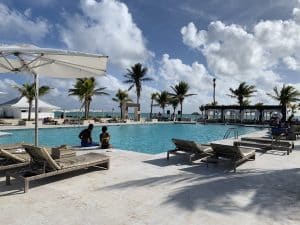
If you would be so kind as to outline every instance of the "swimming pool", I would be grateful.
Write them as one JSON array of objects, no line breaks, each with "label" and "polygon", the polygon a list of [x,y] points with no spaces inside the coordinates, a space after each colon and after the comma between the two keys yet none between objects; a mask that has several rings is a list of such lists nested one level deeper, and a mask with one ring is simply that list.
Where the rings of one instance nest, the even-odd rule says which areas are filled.
[{"label": "swimming pool", "polygon": [[[164,152],[174,147],[171,141],[172,138],[178,138],[192,140],[202,143],[209,143],[209,142],[222,139],[227,129],[234,127],[238,128],[239,134],[244,134],[260,130],[260,128],[240,126],[218,125],[206,124],[208,125],[198,124],[146,124],[144,125],[130,125],[108,126],[108,130],[111,136],[111,144],[116,148],[133,151],[154,154]],[[63,144],[72,145],[79,145],[80,141],[78,135],[83,128],[81,127],[69,127],[67,128],[43,128],[39,130],[39,144],[45,146],[58,146]],[[22,142],[33,143],[34,139],[34,129],[22,129],[20,130],[9,130],[5,131],[13,134],[9,136],[4,136],[0,138],[0,143],[6,144],[11,143]],[[93,141],[99,142],[100,126],[95,126],[93,130]]]}]

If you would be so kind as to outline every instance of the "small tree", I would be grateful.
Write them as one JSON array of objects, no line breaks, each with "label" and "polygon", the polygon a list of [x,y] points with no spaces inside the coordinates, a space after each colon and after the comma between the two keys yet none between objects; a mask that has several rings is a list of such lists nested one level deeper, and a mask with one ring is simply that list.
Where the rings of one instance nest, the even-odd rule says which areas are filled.
[{"label": "small tree", "polygon": [[284,84],[280,91],[277,87],[274,87],[273,92],[274,90],[274,94],[272,94],[268,93],[267,95],[276,100],[279,101],[279,105],[282,106],[281,112],[283,117],[282,116],[282,121],[286,121],[286,114],[287,106],[292,103],[295,102],[299,101],[300,93],[293,86],[287,85],[286,87]]},{"label": "small tree", "polygon": [[153,104],[157,97],[158,93],[152,93],[151,95],[151,99],[150,114],[150,119],[152,119],[153,105]]},{"label": "small tree", "polygon": [[[35,89],[35,83],[29,84],[30,83],[26,83],[21,86],[14,86],[14,88],[15,88],[20,92],[21,96],[22,96],[26,97],[29,105],[28,112],[28,120],[31,120],[31,116],[33,101],[34,100],[36,96]],[[50,91],[50,87],[48,86],[43,86],[39,87],[39,96],[42,96],[46,94]]]},{"label": "small tree", "polygon": [[120,89],[118,89],[118,91],[115,96],[117,97],[113,98],[112,99],[112,100],[119,103],[120,110],[121,114],[121,119],[123,119],[123,105],[129,102],[133,102],[132,101],[129,97],[127,91],[123,91]]},{"label": "small tree", "polygon": [[129,69],[127,69],[127,74],[123,76],[127,79],[123,82],[126,83],[131,84],[131,85],[128,89],[128,91],[132,89],[135,85],[136,89],[137,99],[137,104],[139,104],[139,101],[142,88],[142,83],[146,81],[152,81],[152,78],[148,77],[146,77],[146,74],[148,70],[147,67],[143,67],[141,63],[138,63],[134,65]]},{"label": "small tree", "polygon": [[178,107],[179,101],[177,98],[171,98],[169,101],[171,105],[172,105],[174,118],[172,119],[175,119],[176,109]]},{"label": "small tree", "polygon": [[188,94],[188,92],[190,88],[189,84],[183,81],[180,81],[179,84],[175,85],[176,86],[171,86],[171,90],[172,89],[174,93],[170,93],[168,94],[174,98],[178,99],[178,101],[181,107],[181,119],[182,117],[183,111],[182,113],[183,107],[183,102],[185,98],[186,97],[192,96],[197,94]]},{"label": "small tree", "polygon": [[[233,98],[236,98],[240,107],[240,115],[241,115],[242,110],[243,106],[249,105],[250,103],[251,102],[247,99],[253,96],[253,92],[254,93],[258,90],[256,90],[254,85],[247,85],[246,82],[241,82],[237,89],[233,89],[231,88],[228,90],[232,93],[227,95]],[[242,117],[240,116],[240,120],[242,120]]]},{"label": "small tree", "polygon": [[202,104],[199,108],[199,109],[201,112],[202,117],[203,119],[203,115],[205,110],[205,106],[203,105]]},{"label": "small tree", "polygon": [[162,109],[163,111],[163,115],[165,112],[165,107],[168,105],[169,101],[169,95],[167,91],[162,91],[162,92],[157,94],[157,96],[155,100],[159,105]]},{"label": "small tree", "polygon": [[92,78],[77,78],[77,80],[75,84],[74,83],[74,88],[70,89],[69,90],[69,95],[71,95],[78,96],[80,101],[82,102],[82,106],[84,106],[85,112],[85,119],[87,119],[89,114],[90,106],[93,96],[98,95],[98,96],[103,95],[110,95],[107,93],[103,91],[107,88],[106,87],[96,88],[96,82],[95,78],[91,77]]}]

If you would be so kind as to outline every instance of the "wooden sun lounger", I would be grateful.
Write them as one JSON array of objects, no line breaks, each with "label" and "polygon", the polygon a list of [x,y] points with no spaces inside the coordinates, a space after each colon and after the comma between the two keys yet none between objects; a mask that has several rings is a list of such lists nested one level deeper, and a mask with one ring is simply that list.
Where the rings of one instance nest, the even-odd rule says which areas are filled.
[{"label": "wooden sun lounger", "polygon": [[246,161],[251,160],[255,160],[255,150],[254,150],[247,148],[242,148],[238,146],[233,146],[220,144],[216,144],[212,143],[211,146],[213,151],[213,155],[205,160],[206,163],[217,163],[220,161],[224,161],[224,159],[225,159],[229,160],[233,167],[234,171],[235,173],[236,171],[236,167]]},{"label": "wooden sun lounger", "polygon": [[17,172],[8,172],[6,175],[6,184],[9,185],[10,183],[10,177],[13,177],[20,181],[24,182],[24,192],[28,192],[30,180],[31,181],[42,179],[48,177],[66,173],[73,171],[76,171],[93,167],[109,169],[109,157],[105,155],[98,153],[89,153],[77,156],[54,160],[47,151],[43,148],[36,147],[28,145],[24,145],[25,149],[32,158],[31,169]]},{"label": "wooden sun lounger", "polygon": [[27,153],[18,151],[18,149],[22,147],[23,146],[17,145],[2,145],[0,149],[0,159],[1,157],[0,164],[0,172],[5,172],[11,170],[22,168],[28,166],[30,161],[30,157]]},{"label": "wooden sun lounger", "polygon": [[270,144],[274,144],[280,146],[288,147],[293,149],[294,147],[294,142],[292,141],[274,139],[270,138],[258,137],[243,137],[242,136],[241,141],[249,141],[261,143]]},{"label": "wooden sun lounger", "polygon": [[188,159],[190,163],[194,160],[195,160],[211,155],[212,151],[210,145],[206,145],[197,143],[193,141],[178,139],[172,139],[173,143],[175,144],[176,148],[167,152],[167,160],[169,160],[170,154],[176,154],[174,155],[183,154],[188,155]]},{"label": "wooden sun lounger", "polygon": [[287,154],[288,156],[292,151],[292,147],[283,146],[281,145],[277,145],[276,142],[268,144],[269,143],[260,143],[253,141],[236,141],[235,140],[234,145],[239,146],[246,147],[250,147],[264,150],[265,151],[272,150],[281,151],[285,151]]}]

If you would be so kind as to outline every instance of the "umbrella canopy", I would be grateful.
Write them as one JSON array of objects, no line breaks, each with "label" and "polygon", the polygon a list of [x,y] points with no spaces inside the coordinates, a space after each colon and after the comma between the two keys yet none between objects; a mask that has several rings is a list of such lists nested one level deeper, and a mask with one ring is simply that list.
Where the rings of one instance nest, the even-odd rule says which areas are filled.
[{"label": "umbrella canopy", "polygon": [[40,48],[36,46],[28,45],[12,45],[10,46],[6,45],[4,46],[0,46],[0,73],[28,73],[34,76],[36,85],[36,89],[35,108],[35,145],[38,145],[38,115],[38,75],[60,78],[77,78],[101,76],[101,75],[105,74],[107,65],[108,57],[94,54],[88,54],[80,52],[61,50],[44,48]]},{"label": "umbrella canopy", "polygon": [[73,78],[92,77],[102,75],[106,72],[107,61],[108,57],[107,56],[103,56],[72,51],[61,50],[42,48],[30,45],[22,45],[20,46],[0,46],[0,73],[17,72],[24,72],[46,76],[61,78]]}]

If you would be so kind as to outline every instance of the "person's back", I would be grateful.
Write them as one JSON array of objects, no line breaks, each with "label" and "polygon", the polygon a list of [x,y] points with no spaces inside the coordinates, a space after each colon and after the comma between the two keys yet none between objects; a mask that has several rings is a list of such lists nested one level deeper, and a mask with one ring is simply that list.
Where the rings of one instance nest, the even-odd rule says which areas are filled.
[{"label": "person's back", "polygon": [[93,126],[91,123],[86,130],[85,128],[84,130],[80,132],[79,137],[81,140],[81,146],[84,147],[92,146],[93,144],[91,134],[93,127]]},{"label": "person's back", "polygon": [[101,148],[104,149],[109,148],[110,146],[109,142],[110,140],[110,136],[108,132],[107,133],[107,128],[108,127],[104,126],[102,128],[102,133],[100,134],[100,138]]}]

